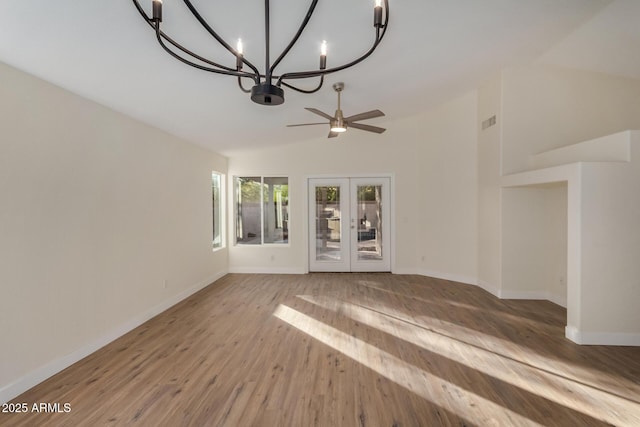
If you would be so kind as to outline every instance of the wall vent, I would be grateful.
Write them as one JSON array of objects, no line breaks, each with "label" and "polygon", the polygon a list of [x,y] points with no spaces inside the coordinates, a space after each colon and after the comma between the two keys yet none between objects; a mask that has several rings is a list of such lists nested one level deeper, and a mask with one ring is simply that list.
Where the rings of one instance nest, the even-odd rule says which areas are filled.
[{"label": "wall vent", "polygon": [[493,115],[493,116],[487,119],[482,122],[482,130],[484,130],[496,124],[496,115]]}]

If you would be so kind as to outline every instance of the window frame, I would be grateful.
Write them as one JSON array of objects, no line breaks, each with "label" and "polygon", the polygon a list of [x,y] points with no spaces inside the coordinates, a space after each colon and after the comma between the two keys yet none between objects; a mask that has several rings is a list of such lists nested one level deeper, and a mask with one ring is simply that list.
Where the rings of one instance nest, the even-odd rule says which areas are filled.
[{"label": "window frame", "polygon": [[[246,174],[242,175],[233,175],[233,236],[234,246],[265,247],[288,247],[290,244],[289,236],[291,212],[290,214],[290,176],[283,174],[264,175],[256,174]],[[265,180],[271,178],[286,179],[287,184],[287,238],[286,242],[265,242],[265,207],[264,190]],[[261,230],[259,243],[245,243],[238,240],[238,226],[239,204],[238,199],[240,188],[238,183],[241,178],[250,178],[259,179],[260,191],[260,210],[259,221]]]},{"label": "window frame", "polygon": [[[212,239],[212,251],[218,251],[224,249],[226,246],[226,237],[225,228],[226,220],[225,215],[226,209],[225,196],[226,192],[225,183],[225,174],[214,170],[211,170],[211,184],[212,204],[211,208],[212,216],[212,231],[211,235]],[[218,194],[219,196],[217,212],[218,236],[216,236],[216,212],[214,186],[214,176],[218,176]],[[220,240],[218,244],[216,244],[216,240]]]}]

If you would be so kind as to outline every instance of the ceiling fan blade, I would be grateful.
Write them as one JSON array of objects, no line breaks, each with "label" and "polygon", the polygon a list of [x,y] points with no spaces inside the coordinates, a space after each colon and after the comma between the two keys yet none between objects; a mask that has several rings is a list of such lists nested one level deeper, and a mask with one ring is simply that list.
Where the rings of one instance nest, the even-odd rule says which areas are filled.
[{"label": "ceiling fan blade", "polygon": [[305,107],[305,109],[311,112],[321,116],[329,120],[334,120],[334,117],[327,114],[317,109],[313,108]]},{"label": "ceiling fan blade", "polygon": [[366,131],[373,132],[381,134],[381,133],[385,132],[386,129],[374,126],[364,124],[356,123],[349,123],[349,127]]},{"label": "ceiling fan blade", "polygon": [[340,133],[330,131],[329,135],[328,133],[328,138],[333,138],[338,136],[339,134]]},{"label": "ceiling fan blade", "polygon": [[288,127],[297,127],[301,126],[318,125],[328,125],[328,123],[324,122],[320,123],[309,123],[299,124],[285,125]]},{"label": "ceiling fan blade", "polygon": [[363,120],[379,117],[385,116],[385,115],[382,111],[378,110],[373,110],[371,111],[370,111],[354,115],[347,117],[344,120],[348,122],[351,122]]}]

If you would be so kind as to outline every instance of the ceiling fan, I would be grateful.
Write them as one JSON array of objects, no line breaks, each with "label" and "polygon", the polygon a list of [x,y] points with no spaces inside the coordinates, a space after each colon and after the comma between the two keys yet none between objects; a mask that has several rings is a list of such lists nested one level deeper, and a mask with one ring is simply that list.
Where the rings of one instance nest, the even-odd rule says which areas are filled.
[{"label": "ceiling fan", "polygon": [[[330,131],[328,138],[336,137],[341,133],[346,131],[348,127],[376,133],[383,133],[386,129],[374,126],[358,123],[356,122],[373,118],[385,116],[383,112],[379,110],[374,110],[346,117],[344,117],[341,107],[341,93],[344,88],[344,83],[338,82],[333,85],[334,90],[338,93],[338,107],[333,117],[317,109],[305,107],[305,109],[313,113],[323,117],[329,121]],[[292,127],[327,124],[327,122],[311,123],[287,125],[287,127]]]}]

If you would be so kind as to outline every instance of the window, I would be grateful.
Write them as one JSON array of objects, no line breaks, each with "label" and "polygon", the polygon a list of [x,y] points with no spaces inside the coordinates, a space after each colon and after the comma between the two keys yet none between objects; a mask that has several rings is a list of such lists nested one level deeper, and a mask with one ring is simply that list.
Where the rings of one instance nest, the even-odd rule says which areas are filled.
[{"label": "window", "polygon": [[236,192],[236,222],[235,226],[236,242],[240,244],[254,245],[267,244],[288,244],[288,177],[237,177],[235,182]]},{"label": "window", "polygon": [[213,248],[215,249],[224,247],[223,238],[222,225],[224,224],[223,215],[223,175],[216,172],[212,172],[212,209],[213,231],[212,238]]}]

